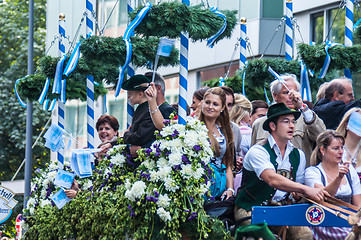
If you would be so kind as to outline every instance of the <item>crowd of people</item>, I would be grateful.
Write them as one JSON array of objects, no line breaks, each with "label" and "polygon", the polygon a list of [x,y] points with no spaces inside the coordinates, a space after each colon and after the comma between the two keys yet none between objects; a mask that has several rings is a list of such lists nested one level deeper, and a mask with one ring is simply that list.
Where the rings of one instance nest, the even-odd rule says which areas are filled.
[{"label": "crowd of people", "polygon": [[[281,76],[286,82],[275,80],[269,85],[274,102],[271,106],[261,100],[250,101],[242,94],[234,93],[232,89],[226,86],[209,88],[203,87],[194,92],[191,106],[192,112],[186,117],[200,119],[208,129],[208,135],[214,154],[210,165],[214,172],[210,192],[215,199],[226,200],[234,197],[234,220],[249,219],[252,206],[293,204],[302,201],[304,196],[321,202],[325,196],[333,196],[361,208],[361,99],[355,101],[351,80],[346,78],[335,79],[322,85],[317,94],[317,101],[312,110],[312,104],[304,102],[301,97],[300,86],[295,75],[286,74]],[[155,139],[154,131],[164,128],[164,120],[169,119],[172,113],[177,113],[177,105],[171,106],[165,100],[165,86],[163,77],[156,73],[154,82],[152,82],[152,71],[143,75],[139,74],[122,83],[122,88],[127,90],[128,100],[133,104],[138,105],[134,113],[132,124],[124,133],[123,140],[128,145],[132,156],[136,158],[138,149],[149,147]],[[288,232],[290,239],[344,239],[352,228],[322,227],[292,227]],[[112,116],[104,115],[99,118],[96,128],[102,142],[100,156],[117,143],[119,126],[118,121]],[[250,220],[241,222],[248,225]]]}]

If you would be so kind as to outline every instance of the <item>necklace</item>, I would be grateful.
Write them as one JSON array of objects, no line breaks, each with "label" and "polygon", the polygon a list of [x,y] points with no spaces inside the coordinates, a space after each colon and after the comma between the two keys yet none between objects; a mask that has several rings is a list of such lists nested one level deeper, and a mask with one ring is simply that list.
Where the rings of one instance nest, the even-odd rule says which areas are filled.
[{"label": "necklace", "polygon": [[350,158],[350,162],[355,165],[356,163],[357,165],[357,156],[359,152],[361,144],[361,139],[358,143],[357,148],[356,146],[356,150],[354,154],[353,156],[347,147],[345,146],[347,145],[344,145],[344,149],[345,149]]},{"label": "necklace", "polygon": [[335,178],[331,178],[325,171],[327,177],[333,181],[335,180]]}]

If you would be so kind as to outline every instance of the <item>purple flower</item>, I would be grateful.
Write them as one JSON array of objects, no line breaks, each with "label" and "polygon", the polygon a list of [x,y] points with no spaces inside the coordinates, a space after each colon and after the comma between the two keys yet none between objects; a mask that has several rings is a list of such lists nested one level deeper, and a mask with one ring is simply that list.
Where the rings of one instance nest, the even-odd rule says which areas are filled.
[{"label": "purple flower", "polygon": [[132,208],[130,204],[128,206],[129,211],[130,210],[132,210]]},{"label": "purple flower", "polygon": [[193,197],[190,197],[190,202],[193,203],[194,199]]},{"label": "purple flower", "polygon": [[182,155],[182,161],[187,164],[190,164],[191,163],[186,155]]},{"label": "purple flower", "polygon": [[189,209],[183,209],[183,211],[187,212],[191,212],[190,211]]},{"label": "purple flower", "polygon": [[130,215],[131,217],[135,217],[135,212],[132,210]]},{"label": "purple flower", "polygon": [[110,166],[111,169],[113,167],[113,163],[111,163]]},{"label": "purple flower", "polygon": [[193,147],[195,151],[200,151],[201,149],[202,148],[198,145],[196,145],[194,146]]},{"label": "purple flower", "polygon": [[161,153],[157,151],[157,153],[155,153],[155,156],[159,157],[161,154]]},{"label": "purple flower", "polygon": [[148,155],[146,156],[150,156],[150,153],[153,151],[149,148],[145,150],[145,153]]},{"label": "purple flower", "polygon": [[155,197],[158,198],[159,197],[159,193],[156,191],[154,191]]},{"label": "purple flower", "polygon": [[190,217],[188,219],[190,222],[193,218],[197,217],[197,212],[192,212]]}]

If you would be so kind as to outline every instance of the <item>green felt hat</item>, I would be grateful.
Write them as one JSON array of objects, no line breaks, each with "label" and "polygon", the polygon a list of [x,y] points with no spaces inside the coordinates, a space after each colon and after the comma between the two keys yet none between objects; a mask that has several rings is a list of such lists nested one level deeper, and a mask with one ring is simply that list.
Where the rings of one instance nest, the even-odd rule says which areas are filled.
[{"label": "green felt hat", "polygon": [[300,117],[301,113],[302,112],[298,111],[289,108],[283,103],[277,103],[270,106],[267,113],[267,119],[264,123],[263,125],[263,129],[267,131],[270,131],[269,122],[270,124],[271,120],[277,117],[284,115],[293,114],[296,120],[297,119]]},{"label": "green felt hat", "polygon": [[235,239],[237,240],[241,240],[245,238],[243,237],[251,237],[255,239],[257,239],[261,238],[264,240],[276,240],[275,236],[273,234],[267,226],[266,222],[261,224],[254,224],[243,226],[238,227],[236,231]]},{"label": "green felt hat", "polygon": [[131,77],[131,78],[123,82],[121,86],[123,89],[128,91],[131,90],[138,90],[143,91],[147,89],[151,81],[152,80],[147,77],[141,74],[138,74]]}]

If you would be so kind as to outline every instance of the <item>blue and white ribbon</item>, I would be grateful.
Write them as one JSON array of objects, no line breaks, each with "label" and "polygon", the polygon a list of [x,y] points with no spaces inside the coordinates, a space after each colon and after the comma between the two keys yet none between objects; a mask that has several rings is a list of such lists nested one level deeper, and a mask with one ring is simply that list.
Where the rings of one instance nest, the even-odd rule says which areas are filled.
[{"label": "blue and white ribbon", "polygon": [[61,82],[61,93],[59,99],[61,102],[65,104],[66,100],[66,81],[64,78]]},{"label": "blue and white ribbon", "polygon": [[79,41],[75,47],[69,60],[64,70],[64,75],[67,76],[76,68],[78,61],[80,57],[80,45],[81,41]]},{"label": "blue and white ribbon", "polygon": [[47,78],[44,85],[43,89],[40,96],[38,100],[39,104],[43,104],[43,102],[46,97],[48,90],[50,82],[50,80],[48,76]]},{"label": "blue and white ribbon", "polygon": [[265,86],[264,87],[265,98],[268,105],[271,105],[271,101],[269,100]]},{"label": "blue and white ribbon", "polygon": [[312,95],[309,81],[308,72],[306,66],[303,62],[302,59],[299,63],[301,68],[300,78],[301,86],[301,96],[303,100],[308,100],[306,101],[312,102]]},{"label": "blue and white ribbon", "polygon": [[219,80],[219,86],[225,86],[225,82],[223,77],[220,77]]},{"label": "blue and white ribbon", "polygon": [[18,79],[17,81],[16,79],[14,90],[15,90],[15,94],[21,106],[25,108],[27,107],[27,105],[21,98],[17,91],[17,84],[23,79]]},{"label": "blue and white ribbon", "polygon": [[337,45],[341,45],[341,44],[328,41],[327,41],[325,46],[326,58],[322,68],[320,74],[319,78],[324,78],[328,70],[329,66],[331,62],[331,57],[328,52],[329,49]]},{"label": "blue and white ribbon", "polygon": [[211,7],[210,11],[223,18],[224,19],[224,23],[222,27],[221,27],[217,33],[210,37],[207,41],[207,46],[213,48],[214,44],[216,40],[225,30],[227,26],[227,22],[226,17],[224,14],[217,10],[217,7]]},{"label": "blue and white ribbon", "polygon": [[57,65],[55,74],[54,79],[52,93],[56,93],[59,94],[61,90],[61,83],[63,72],[63,65],[65,60],[67,56],[65,55],[63,55],[58,62]]},{"label": "blue and white ribbon", "polygon": [[[132,124],[132,120],[134,115],[134,107],[128,99],[127,101],[127,127],[128,129],[131,124]],[[135,75],[135,72],[131,64],[128,66],[127,73],[127,74],[129,78]]]},{"label": "blue and white ribbon", "polygon": [[57,98],[54,98],[51,103],[48,109],[48,111],[53,111],[54,108],[57,100]]},{"label": "blue and white ribbon", "polygon": [[119,67],[119,74],[118,81],[115,92],[115,97],[118,97],[119,94],[121,89],[121,85],[123,81],[125,71],[127,68],[131,60],[132,52],[132,46],[131,42],[130,37],[134,35],[134,30],[141,22],[144,18],[151,7],[151,3],[149,1],[144,8],[139,12],[135,18],[129,25],[126,30],[124,34],[123,39],[125,41],[126,49],[126,59],[124,65]]},{"label": "blue and white ribbon", "polygon": [[43,106],[43,110],[46,111],[48,110],[49,99],[45,99],[42,105]]},{"label": "blue and white ribbon", "polygon": [[289,61],[293,59],[293,26],[292,22],[293,14],[293,5],[292,0],[287,0],[286,5],[286,23],[285,36],[285,57],[287,61]]},{"label": "blue and white ribbon", "polygon": [[247,28],[246,24],[242,22],[240,26],[241,30],[241,34],[240,51],[240,59],[239,66],[241,72],[245,66],[246,62],[246,42],[247,32]]},{"label": "blue and white ribbon", "polygon": [[246,70],[248,64],[248,60],[247,62],[246,60],[245,65],[243,69],[242,80],[242,93],[245,97],[246,96],[245,89],[245,84]]}]

